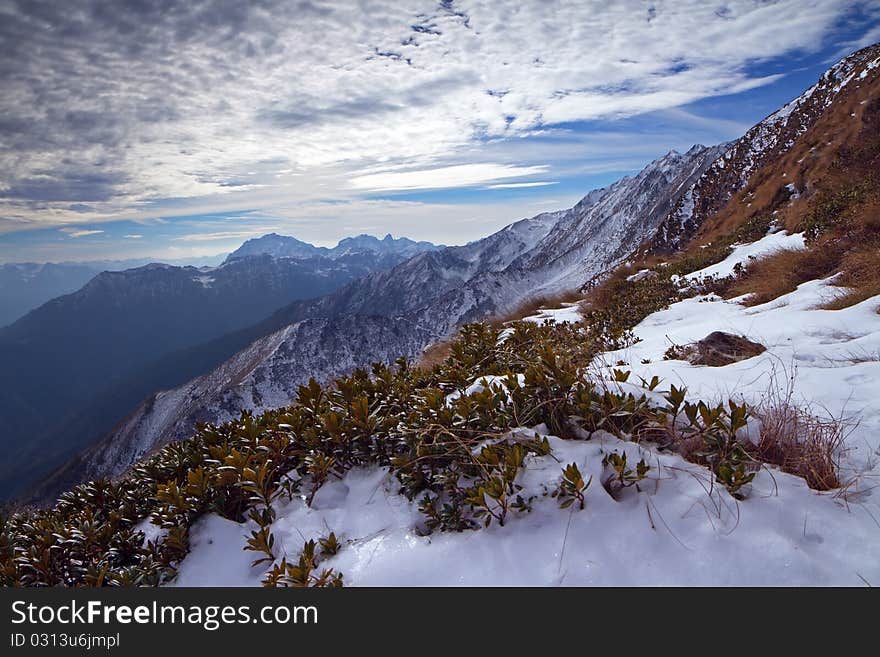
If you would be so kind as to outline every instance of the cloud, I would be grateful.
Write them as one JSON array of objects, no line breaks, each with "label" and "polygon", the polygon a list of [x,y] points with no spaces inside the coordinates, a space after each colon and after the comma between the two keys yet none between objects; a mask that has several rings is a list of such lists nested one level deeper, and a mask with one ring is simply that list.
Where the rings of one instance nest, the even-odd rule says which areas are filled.
[{"label": "cloud", "polygon": [[[170,3],[88,0],[54,3],[8,0],[0,4],[0,210],[0,231],[157,215],[151,204],[179,203],[187,199],[254,207],[254,199],[309,204],[320,198],[349,198],[377,190],[469,186],[547,171],[532,147],[534,136],[566,122],[616,119],[672,109],[695,100],[767,85],[776,78],[753,73],[755,64],[781,56],[819,50],[843,19],[871,2],[831,0],[761,2],[730,0],[723,11],[701,0],[660,3],[559,0],[550,11],[544,2],[375,0],[368,3],[265,0],[245,3],[211,0]],[[484,153],[500,144],[526,159],[491,160]]]},{"label": "cloud", "polygon": [[351,186],[356,189],[367,190],[406,190],[429,189],[472,186],[500,179],[526,176],[543,173],[547,170],[547,165],[521,167],[492,163],[481,163],[408,171],[395,171],[369,174],[355,177],[351,181]]},{"label": "cloud", "polygon": [[143,237],[143,235],[139,234],[128,234],[124,235],[125,240],[126,239],[135,239],[135,240],[144,238]]},{"label": "cloud", "polygon": [[529,188],[547,186],[558,184],[558,181],[535,181],[533,182],[504,183],[489,185],[485,189],[504,189]]},{"label": "cloud", "polygon": [[94,235],[101,234],[105,232],[105,231],[97,229],[83,229],[65,228],[61,228],[60,231],[65,234],[71,238],[79,238]]},{"label": "cloud", "polygon": [[196,233],[179,236],[172,239],[175,241],[194,242],[211,241],[236,240],[245,239],[265,234],[268,231],[262,229],[247,231],[229,231]]}]

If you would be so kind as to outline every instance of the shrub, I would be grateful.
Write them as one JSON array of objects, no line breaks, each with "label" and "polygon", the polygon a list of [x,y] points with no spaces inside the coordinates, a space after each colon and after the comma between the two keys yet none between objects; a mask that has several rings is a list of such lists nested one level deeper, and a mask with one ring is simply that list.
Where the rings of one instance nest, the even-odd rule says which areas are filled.
[{"label": "shrub", "polygon": [[583,476],[575,463],[571,463],[564,468],[561,481],[559,485],[550,496],[558,499],[560,503],[560,508],[566,509],[577,502],[580,510],[585,509],[585,493],[592,481],[592,477],[585,482]]}]

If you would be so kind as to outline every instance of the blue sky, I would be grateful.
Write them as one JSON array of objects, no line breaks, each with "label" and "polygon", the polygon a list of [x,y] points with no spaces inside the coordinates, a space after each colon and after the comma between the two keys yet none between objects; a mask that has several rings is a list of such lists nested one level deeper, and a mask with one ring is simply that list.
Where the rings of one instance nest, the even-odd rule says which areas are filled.
[{"label": "blue sky", "polygon": [[880,3],[859,1],[699,2],[363,2],[186,2],[157,13],[142,3],[113,2],[111,12],[95,1],[44,5],[0,0],[0,262],[154,257],[179,259],[229,251],[249,237],[275,231],[324,245],[356,233],[392,234],[450,244],[477,239],[516,219],[572,205],[588,191],[635,172],[669,150],[730,140],[810,86],[830,64],[854,49],[880,40]]}]

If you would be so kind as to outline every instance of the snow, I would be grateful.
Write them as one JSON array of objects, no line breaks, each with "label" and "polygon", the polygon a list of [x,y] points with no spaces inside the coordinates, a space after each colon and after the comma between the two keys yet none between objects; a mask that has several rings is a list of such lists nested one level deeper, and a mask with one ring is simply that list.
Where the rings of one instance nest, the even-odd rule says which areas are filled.
[{"label": "snow", "polygon": [[152,524],[151,520],[149,517],[142,520],[133,527],[135,533],[139,531],[144,533],[143,545],[152,541],[156,541],[165,537],[167,533],[165,530],[156,525]]},{"label": "snow", "polygon": [[735,265],[747,263],[749,259],[766,256],[776,251],[787,249],[804,249],[803,233],[789,234],[784,230],[776,233],[772,233],[753,243],[737,245],[729,256],[722,261],[703,269],[687,274],[684,278],[691,280],[697,280],[707,277],[715,277],[722,278],[733,274]]},{"label": "snow", "polygon": [[857,78],[861,80],[864,79],[868,76],[869,72],[880,65],[880,58],[877,58],[869,63],[866,67],[860,74]]},{"label": "snow", "polygon": [[537,313],[529,317],[525,317],[523,321],[538,323],[542,323],[549,320],[559,323],[569,322],[574,323],[579,322],[583,319],[579,309],[579,304],[576,302],[566,302],[561,304],[561,307],[548,309],[541,308]]},{"label": "snow", "polygon": [[[400,484],[384,467],[357,468],[321,487],[310,508],[301,498],[276,503],[277,519],[273,525],[277,559],[296,560],[303,543],[335,532],[344,547],[320,565],[343,573],[346,586],[532,585],[536,586],[637,585],[861,585],[880,583],[880,562],[875,555],[880,539],[880,506],[875,488],[880,450],[880,296],[839,311],[822,310],[817,307],[841,293],[832,278],[808,282],[774,301],[753,308],[712,295],[689,298],[651,315],[633,329],[639,341],[625,350],[601,354],[589,369],[607,385],[657,400],[670,384],[686,388],[689,398],[709,401],[744,400],[758,404],[768,391],[793,387],[792,400],[824,415],[846,418],[853,426],[840,460],[845,491],[815,492],[801,478],[770,468],[760,470],[740,502],[714,482],[709,470],[646,443],[634,444],[597,431],[588,442],[547,436],[553,452],[545,457],[530,456],[518,479],[524,497],[534,496],[530,514],[511,512],[505,525],[472,531],[423,535],[423,515],[399,492]],[[211,514],[197,522],[191,531],[192,550],[181,564],[176,586],[258,586],[269,567],[249,565],[259,554],[242,550],[253,523],[238,524]],[[722,367],[708,367],[662,358],[670,344],[684,345],[718,330],[743,335],[766,346],[764,354]],[[736,265],[783,248],[804,248],[803,236],[779,231],[750,244],[740,245],[723,261],[687,277],[728,276]],[[599,483],[608,475],[601,461],[609,451],[626,452],[633,466],[642,458],[651,467],[646,480],[614,500]],[[562,509],[549,494],[559,482],[562,466],[573,461],[592,483],[586,493],[586,509]],[[577,321],[577,305],[567,303],[558,309],[543,309],[528,321]],[[481,376],[462,392],[470,395],[505,382],[499,376]],[[631,370],[629,383],[615,383],[607,373],[612,368]],[[663,381],[652,394],[634,382],[658,375]],[[547,434],[544,425],[513,430],[508,436]],[[753,421],[747,432],[752,440],[759,426]]]},{"label": "snow", "polygon": [[[491,388],[500,388],[507,392],[506,377],[495,375],[488,375],[480,378],[467,387],[464,392],[464,396],[468,396],[479,393]],[[446,402],[449,403],[462,396],[461,391],[455,391],[446,396]],[[524,382],[525,378],[523,374],[518,374],[517,379],[521,386]]]},{"label": "snow", "polygon": [[193,525],[190,535],[191,551],[172,586],[178,587],[199,586],[218,586],[239,587],[259,585],[259,581],[254,580],[255,569],[250,567],[251,562],[259,557],[253,552],[246,552],[241,549],[250,533],[246,525],[227,520],[215,514],[210,514],[201,518]]},{"label": "snow", "polygon": [[[304,541],[335,532],[344,546],[339,553],[320,564],[342,572],[346,586],[553,585],[858,585],[880,581],[880,565],[873,554],[880,530],[858,506],[847,507],[832,495],[819,495],[808,489],[801,479],[780,473],[760,472],[752,484],[751,498],[739,503],[712,482],[706,470],[679,458],[602,434],[589,441],[569,441],[548,437],[554,456],[531,457],[519,480],[525,495],[535,495],[532,513],[510,516],[504,527],[495,525],[476,531],[419,535],[415,528],[422,522],[416,506],[395,492],[399,486],[384,468],[357,469],[321,488],[311,509],[298,499],[282,507],[273,526],[277,556],[295,560]],[[258,586],[267,567],[249,567],[255,553],[240,550],[251,527],[208,515],[192,529],[193,549],[181,566],[176,586]],[[651,467],[647,479],[615,501],[601,486],[603,455],[610,451],[625,452],[632,464],[643,458]],[[562,510],[544,491],[557,485],[562,465],[573,461],[592,482],[586,493],[586,508]]]}]

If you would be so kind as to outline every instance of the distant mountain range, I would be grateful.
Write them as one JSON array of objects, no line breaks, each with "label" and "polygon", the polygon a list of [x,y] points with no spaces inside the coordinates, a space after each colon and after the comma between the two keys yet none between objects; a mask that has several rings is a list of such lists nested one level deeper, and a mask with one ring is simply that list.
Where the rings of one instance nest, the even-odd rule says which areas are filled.
[{"label": "distant mountain range", "polygon": [[295,239],[274,235],[247,243],[218,267],[181,267],[156,263],[122,271],[106,271],[93,276],[81,289],[49,301],[0,331],[0,422],[3,426],[0,443],[6,457],[0,467],[0,495],[7,495],[30,478],[40,476],[111,429],[142,399],[158,387],[182,383],[202,370],[192,370],[187,359],[162,360],[166,355],[204,343],[252,324],[293,301],[323,296],[360,277],[395,266],[421,248],[434,249],[434,245],[389,237],[384,240],[363,236],[342,241],[334,250],[304,245],[293,256],[291,246],[306,244]]},{"label": "distant mountain range", "polygon": [[[56,297],[75,292],[101,271],[119,271],[145,265],[157,260],[148,258],[126,260],[42,263],[14,263],[0,264],[0,327],[8,325],[44,303]],[[169,260],[167,264],[202,266],[220,265],[225,255],[215,256],[189,259],[185,261]]]},{"label": "distant mountain range", "polygon": [[405,237],[394,238],[389,233],[381,240],[373,236],[364,234],[340,240],[336,247],[330,248],[315,246],[292,237],[272,233],[245,242],[242,246],[228,256],[227,261],[247,256],[264,254],[276,257],[308,258],[319,257],[338,258],[355,253],[371,253],[407,258],[424,251],[430,251],[444,248],[425,241],[416,242]]}]

